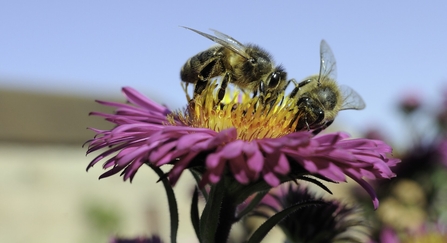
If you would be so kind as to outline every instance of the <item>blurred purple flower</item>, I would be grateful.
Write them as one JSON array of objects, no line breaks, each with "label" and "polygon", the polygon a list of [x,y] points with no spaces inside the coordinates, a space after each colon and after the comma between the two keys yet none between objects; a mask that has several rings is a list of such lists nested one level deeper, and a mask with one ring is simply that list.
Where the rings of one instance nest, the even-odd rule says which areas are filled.
[{"label": "blurred purple flower", "polygon": [[429,223],[422,225],[419,229],[415,230],[407,230],[398,234],[396,231],[391,228],[387,227],[381,230],[380,235],[380,239],[378,242],[372,241],[368,243],[443,243],[447,242],[447,232],[446,227],[439,223],[435,224],[430,224]]},{"label": "blurred purple flower", "polygon": [[447,85],[444,85],[444,87],[442,87],[442,95],[443,101],[442,99],[442,104],[445,109],[447,109]]},{"label": "blurred purple flower", "polygon": [[354,207],[349,207],[333,200],[325,200],[317,197],[305,187],[289,183],[289,184],[272,189],[263,199],[255,210],[254,214],[268,218],[271,216],[263,210],[264,206],[271,209],[276,213],[299,203],[314,201],[320,201],[317,205],[304,207],[292,213],[282,220],[278,225],[284,232],[287,237],[287,242],[293,243],[306,242],[320,243],[333,242],[360,242],[362,238],[367,238],[367,228],[359,209]]},{"label": "blurred purple flower", "polygon": [[447,105],[443,107],[442,106],[438,113],[435,119],[436,119],[437,124],[439,127],[441,131],[441,132],[445,134],[447,129]]},{"label": "blurred purple flower", "polygon": [[409,93],[404,97],[401,100],[399,104],[399,106],[400,110],[407,114],[413,113],[415,111],[420,108],[421,104],[421,98],[419,97],[417,92],[412,92],[414,93]]},{"label": "blurred purple flower", "polygon": [[162,243],[161,239],[157,236],[153,236],[149,238],[145,237],[131,238],[124,239],[126,238],[113,237],[109,242],[110,243]]},{"label": "blurred purple flower", "polygon": [[440,157],[441,163],[445,166],[447,167],[447,139],[445,139],[441,141],[438,146],[437,151]]},{"label": "blurred purple flower", "polygon": [[[116,114],[90,113],[102,117],[117,125],[112,130],[92,129],[97,135],[89,141],[88,153],[103,149],[107,149],[88,164],[87,170],[100,161],[105,160],[103,168],[110,169],[99,177],[104,178],[120,172],[125,180],[132,180],[139,168],[146,162],[158,167],[167,164],[174,164],[168,175],[173,186],[184,170],[194,166],[205,166],[205,171],[202,177],[201,185],[218,182],[228,169],[233,177],[242,185],[262,179],[272,186],[277,186],[285,176],[289,176],[292,167],[302,167],[310,174],[316,175],[335,182],[346,182],[346,175],[359,183],[370,195],[376,208],[379,202],[373,189],[364,179],[392,178],[396,175],[389,169],[400,161],[389,157],[392,148],[380,140],[350,139],[345,133],[333,133],[315,137],[309,132],[294,132],[271,138],[267,136],[254,139],[241,139],[245,134],[236,128],[231,126],[217,131],[204,127],[199,127],[188,124],[165,107],[150,100],[131,88],[126,87],[122,89],[130,104],[126,104],[98,101],[100,104],[116,107]],[[278,127],[278,121],[269,124],[274,128],[257,127],[253,134],[275,132],[274,127]],[[218,117],[205,117],[204,121],[215,119],[214,123],[222,122]],[[215,112],[212,108],[205,107],[198,112],[210,111],[209,116]],[[241,115],[234,109],[240,108],[232,105],[232,116]],[[274,119],[265,115],[266,122]],[[280,115],[272,114],[276,118]]]},{"label": "blurred purple flower", "polygon": [[380,238],[379,242],[376,242],[371,240],[370,243],[401,243],[397,234],[393,229],[387,227],[383,229],[382,230],[380,233]]}]

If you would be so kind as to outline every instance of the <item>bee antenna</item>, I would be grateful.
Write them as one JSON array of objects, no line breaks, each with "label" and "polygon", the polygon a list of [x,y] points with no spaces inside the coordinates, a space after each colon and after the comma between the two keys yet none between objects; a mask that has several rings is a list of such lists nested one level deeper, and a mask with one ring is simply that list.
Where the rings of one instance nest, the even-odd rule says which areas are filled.
[{"label": "bee antenna", "polygon": [[321,84],[321,73],[318,77],[317,84],[317,86],[320,86]]},{"label": "bee antenna", "polygon": [[277,66],[276,67],[276,71],[279,72],[284,72],[285,70],[284,66],[281,64]]}]

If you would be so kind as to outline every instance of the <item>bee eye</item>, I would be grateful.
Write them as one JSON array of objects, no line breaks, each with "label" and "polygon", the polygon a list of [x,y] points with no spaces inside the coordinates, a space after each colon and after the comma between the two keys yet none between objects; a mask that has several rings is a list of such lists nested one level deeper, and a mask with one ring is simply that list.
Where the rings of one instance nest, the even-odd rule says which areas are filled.
[{"label": "bee eye", "polygon": [[257,59],[251,58],[250,57],[249,62],[253,65],[255,65],[257,63],[256,60]]},{"label": "bee eye", "polygon": [[277,87],[278,84],[280,80],[280,74],[278,72],[274,72],[271,76],[268,84],[269,88],[273,88]]}]

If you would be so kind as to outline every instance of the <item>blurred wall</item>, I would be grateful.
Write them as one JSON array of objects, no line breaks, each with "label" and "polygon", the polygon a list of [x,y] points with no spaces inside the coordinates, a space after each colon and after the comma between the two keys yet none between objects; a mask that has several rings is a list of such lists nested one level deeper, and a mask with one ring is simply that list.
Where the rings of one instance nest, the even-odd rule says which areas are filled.
[{"label": "blurred wall", "polygon": [[87,139],[91,138],[94,133],[87,129],[87,127],[104,128],[109,128],[112,126],[100,118],[92,116],[88,116],[89,112],[96,111],[111,112],[113,109],[97,104],[93,99],[53,94],[35,93],[21,91],[5,90],[0,90],[0,141],[11,142],[42,143],[73,144],[79,144],[80,147]]},{"label": "blurred wall", "polygon": [[[85,169],[96,154],[85,156],[86,148],[81,145],[95,134],[86,127],[106,129],[113,127],[110,123],[105,122],[103,118],[88,115],[90,111],[113,112],[111,108],[99,105],[92,98],[78,97],[60,94],[50,94],[0,89],[0,242],[56,242],[81,243],[108,242],[109,238],[115,234],[126,237],[146,236],[158,232],[166,242],[169,238],[169,224],[168,209],[164,190],[155,173],[145,167],[141,169],[132,183],[123,181],[119,175],[98,181],[99,175],[104,171],[99,163],[87,173]],[[188,198],[192,187],[192,179],[186,175],[175,189],[179,198]],[[187,224],[180,227],[179,237],[193,243],[195,238],[191,225]],[[189,218],[188,203],[180,205],[181,215]],[[124,97],[115,98],[124,103]],[[109,101],[114,99],[101,98]]]}]

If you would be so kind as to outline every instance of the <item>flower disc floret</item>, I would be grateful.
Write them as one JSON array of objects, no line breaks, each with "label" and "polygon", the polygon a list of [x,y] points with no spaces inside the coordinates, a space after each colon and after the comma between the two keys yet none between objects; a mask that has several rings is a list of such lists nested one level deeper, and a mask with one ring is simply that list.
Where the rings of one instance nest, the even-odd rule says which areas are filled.
[{"label": "flower disc floret", "polygon": [[231,128],[236,128],[237,132],[237,138],[241,140],[250,141],[255,139],[272,138],[280,137],[293,132],[297,124],[297,115],[298,109],[296,105],[297,101],[296,98],[290,98],[281,92],[277,98],[267,103],[262,101],[269,98],[270,94],[265,97],[258,96],[252,97],[236,87],[229,87],[225,93],[224,99],[219,103],[218,96],[219,87],[215,81],[205,88],[201,95],[197,95],[192,101],[186,92],[187,99],[191,101],[185,110],[173,113],[169,118],[172,124],[179,120],[184,124],[191,127],[206,128],[219,132]]}]

